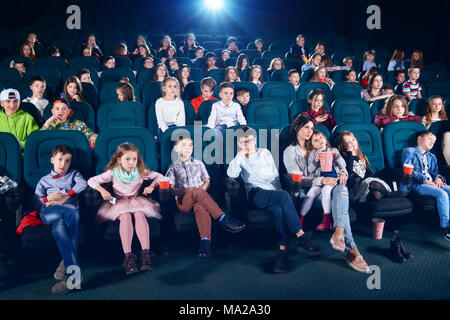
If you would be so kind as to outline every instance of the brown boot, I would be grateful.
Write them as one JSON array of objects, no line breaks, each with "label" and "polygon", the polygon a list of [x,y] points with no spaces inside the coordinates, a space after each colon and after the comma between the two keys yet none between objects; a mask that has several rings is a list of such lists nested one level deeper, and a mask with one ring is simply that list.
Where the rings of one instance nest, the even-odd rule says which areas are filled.
[{"label": "brown boot", "polygon": [[137,257],[131,251],[130,253],[126,253],[124,263],[125,267],[126,275],[129,275],[138,272],[139,270],[137,267],[136,263]]},{"label": "brown boot", "polygon": [[369,268],[367,264],[364,260],[362,256],[360,255],[355,256],[353,253],[349,252],[347,255],[346,260],[347,264],[355,270],[359,272],[368,273],[370,272]]},{"label": "brown boot", "polygon": [[152,269],[152,265],[150,257],[150,250],[148,249],[143,249],[141,255],[141,266],[140,270],[142,271],[146,270],[150,270]]}]

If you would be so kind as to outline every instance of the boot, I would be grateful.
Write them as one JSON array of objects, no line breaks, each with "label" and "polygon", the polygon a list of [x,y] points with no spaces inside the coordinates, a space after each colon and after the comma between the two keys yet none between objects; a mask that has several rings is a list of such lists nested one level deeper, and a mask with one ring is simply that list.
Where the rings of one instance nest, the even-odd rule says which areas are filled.
[{"label": "boot", "polygon": [[332,228],[331,219],[331,214],[327,214],[327,215],[324,214],[322,218],[322,219],[321,223],[317,226],[316,230],[321,231],[327,231],[331,229]]},{"label": "boot", "polygon": [[124,262],[125,267],[126,275],[130,275],[131,274],[136,273],[140,270],[137,267],[136,263],[137,257],[131,252],[126,254]]},{"label": "boot", "polygon": [[407,260],[406,257],[403,256],[402,251],[400,244],[400,240],[402,239],[399,239],[398,235],[395,234],[393,238],[390,242],[390,250],[389,248],[390,255],[393,261],[398,263],[402,263],[406,261]]},{"label": "boot", "polygon": [[141,266],[140,270],[142,271],[147,270],[151,270],[152,268],[152,264],[151,262],[149,249],[143,249],[141,255]]}]

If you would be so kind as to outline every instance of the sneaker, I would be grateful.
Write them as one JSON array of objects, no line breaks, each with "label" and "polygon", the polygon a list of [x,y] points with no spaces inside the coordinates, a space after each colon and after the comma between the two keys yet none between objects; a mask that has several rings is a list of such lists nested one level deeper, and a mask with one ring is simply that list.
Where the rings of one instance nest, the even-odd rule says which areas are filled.
[{"label": "sneaker", "polygon": [[328,215],[323,215],[321,223],[317,226],[316,230],[321,231],[327,231],[331,229],[332,229],[331,218],[331,214],[326,214]]},{"label": "sneaker", "polygon": [[64,280],[66,276],[66,270],[64,265],[64,261],[62,260],[61,260],[59,265],[56,270],[54,274],[54,278],[57,280]]},{"label": "sneaker", "polygon": [[211,256],[211,241],[205,240],[201,240],[200,249],[199,247],[198,257],[201,258],[210,258]]},{"label": "sneaker", "polygon": [[132,273],[136,273],[140,270],[137,267],[136,262],[137,258],[134,254],[130,252],[131,253],[127,253],[125,257],[124,263],[126,274],[127,275],[134,274]]},{"label": "sneaker", "polygon": [[222,219],[221,223],[224,230],[229,232],[236,233],[242,231],[246,226],[245,224],[238,220],[228,215],[224,215],[226,216]]},{"label": "sneaker", "polygon": [[141,255],[141,266],[140,271],[149,270],[153,269],[152,266],[150,255],[150,250],[148,249],[143,249]]},{"label": "sneaker", "polygon": [[301,253],[305,253],[313,256],[318,255],[321,253],[322,248],[317,244],[313,241],[311,239],[312,233],[305,233],[305,234],[298,238],[298,244],[297,251]]},{"label": "sneaker", "polygon": [[365,273],[369,273],[370,271],[369,267],[361,255],[355,256],[349,252],[349,253],[347,256],[346,261],[349,266],[355,270],[359,272]]},{"label": "sneaker", "polygon": [[81,282],[83,281],[83,277],[81,274],[80,281],[80,286],[79,288],[75,288],[69,289],[69,287],[67,285],[68,277],[66,276],[63,277],[65,278],[61,281],[55,284],[52,288],[52,293],[58,295],[63,295],[68,293],[73,290],[81,290]]},{"label": "sneaker", "polygon": [[346,247],[344,237],[342,236],[335,236],[333,235],[330,240],[330,243],[333,249],[337,250],[341,252],[345,252]]},{"label": "sneaker", "polygon": [[288,257],[287,250],[279,250],[277,256],[274,267],[273,272],[278,274],[285,273],[288,271]]}]

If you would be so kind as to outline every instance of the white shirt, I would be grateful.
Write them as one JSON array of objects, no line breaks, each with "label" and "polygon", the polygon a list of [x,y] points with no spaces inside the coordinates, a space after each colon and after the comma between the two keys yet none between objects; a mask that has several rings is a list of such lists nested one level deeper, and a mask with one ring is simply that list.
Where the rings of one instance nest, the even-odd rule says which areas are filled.
[{"label": "white shirt", "polygon": [[269,149],[259,148],[256,153],[248,158],[243,156],[237,156],[231,161],[227,170],[228,177],[237,178],[242,172],[242,178],[244,182],[247,193],[253,188],[258,187],[265,190],[280,190],[281,186],[278,171]]},{"label": "white shirt", "polygon": [[29,97],[25,99],[24,98],[23,102],[28,102],[34,104],[35,106],[38,110],[41,116],[42,117],[43,117],[44,111],[49,102],[47,99],[40,99]]},{"label": "white shirt", "polygon": [[155,104],[155,109],[158,126],[164,133],[167,130],[169,125],[185,126],[185,113],[183,101],[177,98],[175,100],[171,101],[164,100],[163,98],[159,98]]},{"label": "white shirt", "polygon": [[238,103],[231,101],[227,107],[222,100],[215,102],[212,106],[211,113],[208,119],[207,127],[214,128],[220,125],[227,125],[227,127],[235,126],[239,124],[242,125],[246,125],[247,123],[242,111],[241,107]]}]

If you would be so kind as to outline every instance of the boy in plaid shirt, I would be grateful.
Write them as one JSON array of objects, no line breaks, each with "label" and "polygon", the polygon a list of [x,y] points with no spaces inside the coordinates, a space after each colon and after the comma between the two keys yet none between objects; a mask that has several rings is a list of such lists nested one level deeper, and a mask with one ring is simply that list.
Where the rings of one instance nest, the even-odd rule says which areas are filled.
[{"label": "boy in plaid shirt", "polygon": [[170,165],[166,175],[170,180],[171,189],[176,198],[176,202],[178,209],[182,212],[188,213],[194,211],[198,229],[201,237],[201,242],[198,257],[210,258],[211,254],[211,217],[220,222],[225,231],[236,233],[245,229],[245,224],[225,214],[207,192],[210,182],[210,178],[204,164],[202,162],[191,157],[193,150],[193,142],[191,137],[186,137],[180,136],[173,149],[177,152],[179,158]]}]

